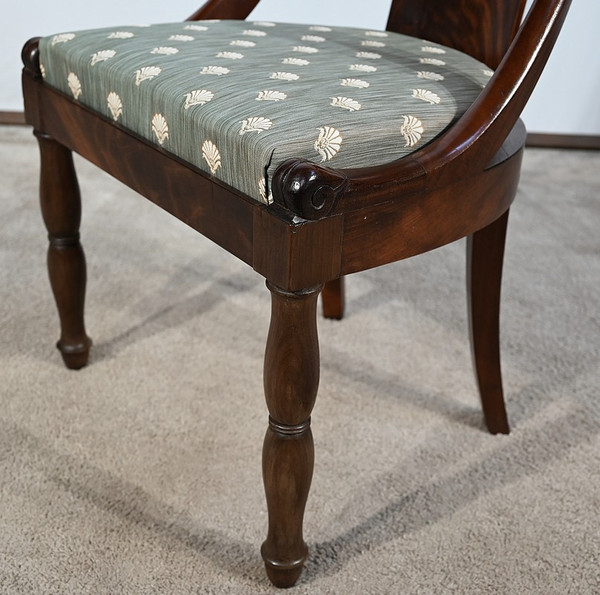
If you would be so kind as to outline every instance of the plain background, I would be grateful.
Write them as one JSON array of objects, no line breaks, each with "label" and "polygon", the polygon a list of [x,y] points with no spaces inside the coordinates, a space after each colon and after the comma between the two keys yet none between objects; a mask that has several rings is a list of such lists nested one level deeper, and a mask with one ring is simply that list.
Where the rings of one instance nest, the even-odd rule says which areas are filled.
[{"label": "plain background", "polygon": [[[566,24],[545,72],[523,116],[530,132],[600,135],[600,112],[597,101],[600,94],[600,56],[595,30],[600,20],[600,2],[596,0],[574,0]],[[65,31],[105,26],[153,22],[165,22],[183,20],[201,6],[202,0],[181,0],[175,3],[161,0],[105,0],[93,3],[74,3],[69,0],[30,0],[26,3],[7,2],[3,9],[4,20],[0,26],[0,110],[22,110],[20,83],[20,48],[29,37]],[[297,22],[309,22],[384,29],[391,0],[263,0],[250,18]]]}]

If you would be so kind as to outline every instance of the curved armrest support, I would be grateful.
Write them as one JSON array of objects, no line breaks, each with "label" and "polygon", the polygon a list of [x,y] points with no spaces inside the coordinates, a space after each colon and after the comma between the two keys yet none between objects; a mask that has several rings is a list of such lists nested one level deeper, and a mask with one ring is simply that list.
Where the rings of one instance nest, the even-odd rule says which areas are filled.
[{"label": "curved armrest support", "polygon": [[[349,211],[369,204],[393,200],[399,195],[406,196],[412,193],[438,188],[454,180],[480,173],[492,164],[495,157],[514,128],[539,78],[556,40],[572,0],[536,0],[505,56],[489,83],[466,113],[448,131],[425,147],[409,156],[381,166],[359,169],[333,170],[298,160],[282,164],[278,170],[273,186],[275,200],[307,219],[317,219],[336,212]],[[309,206],[319,199],[312,198],[318,188],[329,187],[333,189],[327,209],[315,209]],[[522,143],[524,137],[521,126],[516,135]],[[333,187],[330,179],[337,179],[341,182]]]},{"label": "curved armrest support", "polygon": [[500,148],[517,121],[529,98],[544,68],[566,16],[571,0],[536,0],[519,30],[508,51],[489,83],[463,117],[444,135],[416,155],[427,171],[435,170],[451,161],[469,170],[485,168]]},{"label": "curved armrest support", "polygon": [[243,20],[247,18],[252,11],[258,4],[260,0],[209,0],[186,20],[191,21],[213,19],[236,19]]}]

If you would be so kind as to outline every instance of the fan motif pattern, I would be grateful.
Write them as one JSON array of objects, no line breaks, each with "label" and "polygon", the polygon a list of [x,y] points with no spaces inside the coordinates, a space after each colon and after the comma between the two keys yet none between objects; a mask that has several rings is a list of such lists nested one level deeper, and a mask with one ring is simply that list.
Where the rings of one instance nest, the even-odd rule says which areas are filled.
[{"label": "fan motif pattern", "polygon": [[[66,32],[43,39],[40,45],[44,80],[111,119],[262,202],[271,203],[270,178],[279,162],[293,156],[340,169],[363,166],[365,155],[374,160],[366,166],[404,157],[429,142],[457,117],[455,92],[450,83],[458,70],[461,86],[466,75],[472,82],[472,102],[494,73],[486,66],[450,48],[385,31],[336,28],[317,25],[284,25],[270,22],[203,21],[199,22],[106,29],[88,32]],[[78,60],[69,49],[80,43],[87,48]],[[189,74],[179,79],[174,67],[185,63]],[[161,90],[178,85],[179,93],[162,97]],[[138,50],[137,61],[132,61],[132,48]],[[95,34],[95,48],[86,36]],[[121,61],[127,64],[127,70],[119,71]],[[151,96],[154,103],[146,108]]]}]

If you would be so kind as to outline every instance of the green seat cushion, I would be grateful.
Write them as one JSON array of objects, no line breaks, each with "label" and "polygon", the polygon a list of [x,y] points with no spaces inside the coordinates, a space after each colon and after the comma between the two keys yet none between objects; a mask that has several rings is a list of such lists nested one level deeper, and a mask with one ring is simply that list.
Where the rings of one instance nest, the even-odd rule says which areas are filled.
[{"label": "green seat cushion", "polygon": [[460,117],[475,100],[492,73],[485,65],[456,50],[396,33],[349,28],[241,21],[201,21],[195,22],[109,28],[54,35],[40,40],[40,61],[45,82],[101,114],[257,200],[270,203],[269,182],[278,165],[288,158],[302,158],[337,169],[379,165],[405,156],[424,146]]}]

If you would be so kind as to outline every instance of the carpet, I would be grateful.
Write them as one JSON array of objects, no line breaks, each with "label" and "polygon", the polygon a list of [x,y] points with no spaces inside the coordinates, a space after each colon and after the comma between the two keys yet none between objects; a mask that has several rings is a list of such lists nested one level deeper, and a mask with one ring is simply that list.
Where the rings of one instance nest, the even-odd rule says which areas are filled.
[{"label": "carpet", "polygon": [[[421,256],[348,277],[348,315],[342,322],[319,319],[322,370],[319,394],[313,416],[316,465],[305,518],[305,536],[312,554],[294,594],[598,594],[600,583],[600,152],[527,150],[521,185],[509,222],[502,306],[502,354],[510,436],[490,436],[484,429],[470,360],[464,290],[464,241]],[[241,262],[81,159],[76,159],[83,199],[82,241],[88,260],[87,329],[95,342],[89,367],[75,373],[64,368],[57,349],[58,323],[45,271],[46,236],[37,205],[38,152],[29,129],[2,127],[0,139],[0,593],[275,594],[265,576],[258,548],[266,535],[266,512],[261,475],[261,448],[267,420],[261,377],[270,303],[263,279]]]}]

